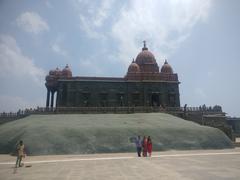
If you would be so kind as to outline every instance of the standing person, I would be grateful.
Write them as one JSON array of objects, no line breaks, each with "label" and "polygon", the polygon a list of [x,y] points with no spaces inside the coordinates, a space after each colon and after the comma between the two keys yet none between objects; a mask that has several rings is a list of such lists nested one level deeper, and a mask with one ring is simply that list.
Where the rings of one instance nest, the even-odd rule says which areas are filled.
[{"label": "standing person", "polygon": [[17,158],[15,167],[18,168],[16,167],[21,167],[21,163],[22,159],[23,158],[25,154],[24,153],[24,145],[22,140],[20,140],[18,145],[17,146]]},{"label": "standing person", "polygon": [[143,148],[143,157],[146,157],[147,155],[147,139],[145,135],[143,138],[142,146]]},{"label": "standing person", "polygon": [[149,157],[151,157],[152,151],[152,141],[150,136],[148,136],[147,143],[147,151],[149,155]]},{"label": "standing person", "polygon": [[141,157],[142,145],[141,137],[139,136],[138,136],[135,142],[137,150],[138,157]]}]

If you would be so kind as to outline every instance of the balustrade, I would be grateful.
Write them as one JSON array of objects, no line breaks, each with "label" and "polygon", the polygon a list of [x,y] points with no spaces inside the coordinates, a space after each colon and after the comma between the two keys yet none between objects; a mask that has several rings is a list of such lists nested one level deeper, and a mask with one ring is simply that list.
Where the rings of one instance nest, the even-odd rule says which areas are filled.
[{"label": "balustrade", "polygon": [[4,117],[8,118],[15,117],[19,117],[34,114],[43,114],[64,113],[124,113],[145,112],[161,112],[178,113],[199,112],[204,113],[202,112],[214,113],[218,112],[220,113],[222,112],[220,108],[216,109],[209,107],[199,108],[201,107],[185,107],[187,108],[181,107],[167,107],[163,108],[163,107],[142,106],[130,107],[122,106],[120,107],[38,107],[37,109],[33,109],[19,110],[20,111],[13,113],[14,112],[5,113],[7,112],[0,113],[0,117]]}]

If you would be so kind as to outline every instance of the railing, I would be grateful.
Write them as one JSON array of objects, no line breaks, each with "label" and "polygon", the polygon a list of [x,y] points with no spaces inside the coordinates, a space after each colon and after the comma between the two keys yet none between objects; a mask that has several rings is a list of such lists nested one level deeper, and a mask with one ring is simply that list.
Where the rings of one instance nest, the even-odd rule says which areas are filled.
[{"label": "railing", "polygon": [[44,113],[124,113],[151,112],[182,112],[181,108],[177,107],[169,107],[165,108],[149,106],[144,106],[128,107],[124,106],[126,107],[66,107],[48,108],[39,108],[39,110],[37,111],[32,112],[33,114]]},{"label": "railing", "polygon": [[129,107],[123,106],[125,107],[55,107],[51,108],[51,107],[47,108],[45,107],[39,107],[36,109],[32,109],[20,110],[16,113],[11,113],[13,112],[7,113],[0,113],[0,118],[25,117],[23,116],[25,116],[33,114],[42,114],[73,113],[130,113],[151,112],[156,112],[177,113],[182,113],[180,114],[189,113],[210,113],[208,114],[215,113],[222,113],[222,110],[219,108],[203,107],[205,108],[197,107],[165,107],[167,108],[148,106],[143,106]]},{"label": "railing", "polygon": [[18,117],[22,116],[23,117],[27,115],[28,115],[30,114],[25,112],[20,114],[21,113],[14,113],[10,112],[8,113],[2,112],[4,113],[0,113],[0,117],[3,118],[7,118]]},{"label": "railing", "polygon": [[[32,114],[49,114],[54,113],[58,114],[65,113],[128,113],[147,112],[157,112],[166,111],[166,109],[161,109],[158,107],[147,107],[140,106],[136,107],[66,107],[48,108],[40,108],[36,111],[29,112]],[[179,108],[178,109],[179,111]]]},{"label": "railing", "polygon": [[222,108],[219,106],[210,107],[212,106],[207,107],[205,106],[201,106],[199,107],[181,107],[182,112],[183,111],[190,112],[194,111],[203,112],[222,112]]}]

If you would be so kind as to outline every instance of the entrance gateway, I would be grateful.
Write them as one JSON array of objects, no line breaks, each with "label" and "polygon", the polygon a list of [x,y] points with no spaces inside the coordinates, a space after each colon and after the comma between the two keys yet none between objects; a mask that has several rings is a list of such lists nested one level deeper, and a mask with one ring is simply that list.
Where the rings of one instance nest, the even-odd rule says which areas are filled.
[{"label": "entrance gateway", "polygon": [[161,105],[160,100],[160,95],[157,93],[153,93],[151,96],[151,106],[155,106],[153,107],[160,106]]}]

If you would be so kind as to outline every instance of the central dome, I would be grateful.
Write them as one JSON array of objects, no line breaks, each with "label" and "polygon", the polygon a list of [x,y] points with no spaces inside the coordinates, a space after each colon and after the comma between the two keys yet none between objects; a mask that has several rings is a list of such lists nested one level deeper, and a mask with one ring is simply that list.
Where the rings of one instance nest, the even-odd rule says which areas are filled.
[{"label": "central dome", "polygon": [[140,65],[143,64],[155,64],[156,62],[154,55],[149,51],[148,50],[144,50],[138,54],[136,59],[136,63]]},{"label": "central dome", "polygon": [[149,51],[148,50],[147,46],[146,48],[146,43],[144,40],[144,47],[142,48],[142,52],[139,53],[136,58],[136,62],[138,65],[147,64],[156,64],[156,61],[154,55]]},{"label": "central dome", "polygon": [[155,58],[153,54],[149,51],[148,52],[148,48],[146,46],[146,41],[142,41],[144,42],[144,45],[141,52],[137,55],[135,63],[139,65],[140,71],[143,73],[157,73],[159,72],[159,68]]}]

